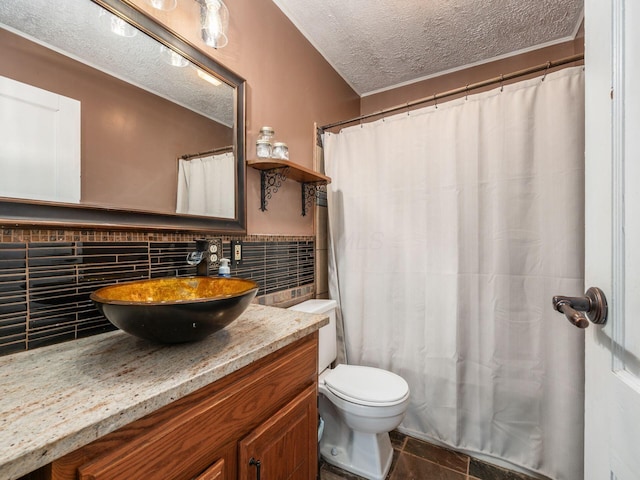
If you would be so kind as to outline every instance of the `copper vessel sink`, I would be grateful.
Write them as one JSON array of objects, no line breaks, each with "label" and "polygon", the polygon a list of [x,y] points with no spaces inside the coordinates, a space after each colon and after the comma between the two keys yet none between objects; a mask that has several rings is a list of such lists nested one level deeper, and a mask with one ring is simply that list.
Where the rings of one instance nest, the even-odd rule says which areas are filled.
[{"label": "copper vessel sink", "polygon": [[95,303],[99,311],[113,324],[129,334],[152,341],[163,343],[180,343],[200,340],[227,326],[233,321],[248,307],[258,290],[258,284],[250,280],[235,278],[211,277],[180,277],[145,280],[116,284],[98,289],[90,295],[91,300]]}]

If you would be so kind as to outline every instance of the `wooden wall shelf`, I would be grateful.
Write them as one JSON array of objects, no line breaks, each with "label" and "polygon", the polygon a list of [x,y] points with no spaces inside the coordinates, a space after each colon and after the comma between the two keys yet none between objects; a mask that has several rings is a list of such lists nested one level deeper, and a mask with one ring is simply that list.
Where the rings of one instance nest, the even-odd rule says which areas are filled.
[{"label": "wooden wall shelf", "polygon": [[247,165],[260,171],[261,175],[261,210],[265,212],[268,201],[287,178],[294,180],[301,184],[302,206],[302,216],[306,216],[306,213],[312,204],[318,190],[325,188],[327,184],[331,183],[331,178],[307,168],[287,160],[274,159],[273,158],[262,160],[248,160]]}]

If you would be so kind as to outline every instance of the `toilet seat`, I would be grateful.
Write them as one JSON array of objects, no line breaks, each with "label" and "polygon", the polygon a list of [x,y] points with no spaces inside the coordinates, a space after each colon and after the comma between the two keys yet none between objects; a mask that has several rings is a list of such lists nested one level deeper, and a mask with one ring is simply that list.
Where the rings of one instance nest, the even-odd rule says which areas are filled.
[{"label": "toilet seat", "polygon": [[392,406],[403,402],[408,398],[409,390],[407,382],[401,377],[391,372],[373,367],[349,365],[340,364],[323,376],[326,388],[339,398],[352,403],[368,406]]}]

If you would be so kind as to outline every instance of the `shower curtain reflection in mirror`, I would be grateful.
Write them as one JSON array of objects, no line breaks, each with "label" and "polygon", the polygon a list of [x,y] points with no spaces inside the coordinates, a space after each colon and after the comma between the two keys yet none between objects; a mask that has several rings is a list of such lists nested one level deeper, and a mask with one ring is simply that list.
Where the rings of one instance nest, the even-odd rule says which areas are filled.
[{"label": "shower curtain reflection in mirror", "polygon": [[583,293],[584,210],[584,108],[582,67],[574,67],[537,78],[479,94],[345,129],[337,134],[325,133],[325,173],[334,179],[328,188],[330,243],[330,296],[340,302],[348,362],[385,368],[403,376],[410,385],[411,403],[401,431],[556,479],[583,479],[583,430],[584,334],[554,313],[550,301],[555,292]]},{"label": "shower curtain reflection in mirror", "polygon": [[199,158],[187,159],[179,159],[178,169],[177,213],[210,216],[222,218],[235,218],[235,157],[233,151]]}]

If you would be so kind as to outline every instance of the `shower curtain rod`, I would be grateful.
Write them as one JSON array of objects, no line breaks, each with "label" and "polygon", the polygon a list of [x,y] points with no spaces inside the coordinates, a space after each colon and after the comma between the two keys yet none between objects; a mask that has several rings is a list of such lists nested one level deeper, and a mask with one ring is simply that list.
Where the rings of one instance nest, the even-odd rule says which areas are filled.
[{"label": "shower curtain rod", "polygon": [[417,100],[353,118],[329,124],[319,127],[322,132],[333,127],[344,125],[360,121],[374,117],[410,108],[424,103],[433,102],[437,103],[437,100],[463,93],[467,93],[475,89],[497,84],[502,84],[506,81],[527,75],[540,72],[545,70],[545,75],[549,69],[578,61],[584,60],[584,54],[581,53],[553,61],[548,61],[547,63],[531,67],[478,82],[443,92],[434,94]]},{"label": "shower curtain rod", "polygon": [[190,160],[198,158],[207,155],[229,151],[233,151],[234,145],[229,145],[231,146],[227,146],[215,148],[208,151],[201,152],[193,154],[186,154],[178,158],[185,160]]}]

